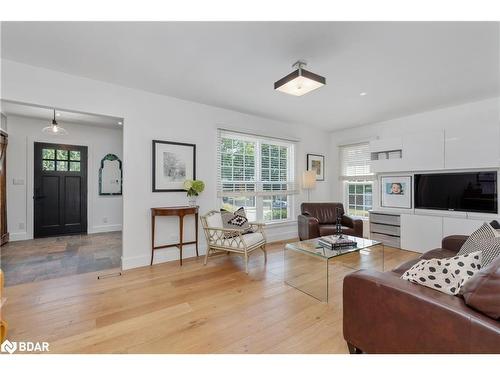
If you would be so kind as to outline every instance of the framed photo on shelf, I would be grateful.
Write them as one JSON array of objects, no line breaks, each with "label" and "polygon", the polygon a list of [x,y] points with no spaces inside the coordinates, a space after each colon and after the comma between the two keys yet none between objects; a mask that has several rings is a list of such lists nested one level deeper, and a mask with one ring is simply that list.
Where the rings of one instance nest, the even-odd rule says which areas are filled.
[{"label": "framed photo on shelf", "polygon": [[324,162],[325,164],[325,159],[323,155],[311,154],[307,154],[307,170],[309,171],[314,170],[316,173],[316,181],[324,181],[324,173],[325,167]]},{"label": "framed photo on shelf", "polygon": [[392,208],[404,208],[408,209],[412,208],[412,176],[382,176],[380,189],[381,195],[381,207]]},{"label": "framed photo on shelf", "polygon": [[179,192],[184,191],[183,184],[186,179],[196,179],[196,145],[192,144],[155,140],[154,140],[152,142],[152,192]]}]

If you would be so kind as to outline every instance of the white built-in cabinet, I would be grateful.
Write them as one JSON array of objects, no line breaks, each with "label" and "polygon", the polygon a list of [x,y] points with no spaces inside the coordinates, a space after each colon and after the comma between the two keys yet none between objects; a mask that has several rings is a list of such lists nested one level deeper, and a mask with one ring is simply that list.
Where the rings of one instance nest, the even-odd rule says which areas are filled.
[{"label": "white built-in cabinet", "polygon": [[[455,169],[486,168],[498,168],[500,164],[500,127],[477,125],[472,126],[467,129],[460,128],[440,129],[430,131],[414,132],[405,134],[400,137],[393,137],[374,140],[370,142],[370,152],[372,156],[372,170],[376,173],[409,171],[408,172]],[[401,159],[377,159],[379,155],[393,150],[401,150]]]},{"label": "white built-in cabinet", "polygon": [[[412,174],[416,172],[479,169],[489,168],[496,169],[500,167],[500,126],[484,125],[480,124],[471,124],[469,128],[462,127],[430,130],[407,133],[399,137],[392,136],[371,141],[370,147],[372,171],[376,173],[405,173]],[[454,212],[410,209],[400,214],[400,237],[401,249],[424,252],[441,246],[442,238],[451,235],[461,234],[469,235],[484,223],[494,219],[499,220],[498,215],[492,215],[477,213]],[[399,150],[401,157],[389,159],[385,156],[394,150]]]},{"label": "white built-in cabinet", "polygon": [[403,137],[403,162],[404,170],[412,171],[433,170],[444,169],[444,131],[442,130],[435,131],[421,132],[405,134]]},{"label": "white built-in cabinet", "polygon": [[441,247],[441,242],[444,237],[452,235],[469,235],[481,226],[484,222],[488,222],[498,217],[470,218],[464,213],[459,213],[461,217],[430,215],[408,213],[410,214],[401,214],[400,224],[401,242],[401,248],[407,250],[419,252],[424,252]]},{"label": "white built-in cabinet", "polygon": [[[386,171],[399,171],[402,166],[402,150],[403,146],[401,137],[395,137],[391,138],[387,138],[370,141],[371,166],[371,170],[376,173]],[[401,157],[395,158],[389,158],[391,152],[399,151]]]},{"label": "white built-in cabinet", "polygon": [[445,137],[445,163],[444,167],[447,169],[473,168],[487,168],[500,166],[500,131],[499,127],[495,127],[478,125],[474,125],[467,129],[452,129],[446,130]]},{"label": "white built-in cabinet", "polygon": [[400,227],[401,235],[401,248],[407,250],[419,252],[424,252],[432,249],[441,247],[443,228],[443,224],[442,217],[408,214],[402,214]]},{"label": "white built-in cabinet", "polygon": [[491,221],[487,219],[483,220],[465,219],[461,218],[443,217],[443,237],[454,235],[469,235],[476,230],[486,221]]}]

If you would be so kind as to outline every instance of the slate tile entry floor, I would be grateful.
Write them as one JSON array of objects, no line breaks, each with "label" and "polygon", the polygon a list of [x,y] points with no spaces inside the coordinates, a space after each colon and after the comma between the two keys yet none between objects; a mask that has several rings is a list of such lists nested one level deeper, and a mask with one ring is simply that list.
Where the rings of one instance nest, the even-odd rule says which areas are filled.
[{"label": "slate tile entry floor", "polygon": [[0,265],[5,275],[5,285],[9,286],[71,275],[117,268],[121,267],[122,241],[122,232],[113,232],[53,237],[11,242],[1,247],[0,252]]}]

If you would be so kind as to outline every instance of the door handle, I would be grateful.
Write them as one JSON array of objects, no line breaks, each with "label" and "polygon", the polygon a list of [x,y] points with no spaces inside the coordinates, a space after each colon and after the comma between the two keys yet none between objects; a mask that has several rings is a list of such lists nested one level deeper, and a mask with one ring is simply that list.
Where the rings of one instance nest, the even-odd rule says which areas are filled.
[{"label": "door handle", "polygon": [[35,200],[39,200],[44,198],[47,196],[42,196],[44,195],[40,196],[34,196],[34,198]]}]

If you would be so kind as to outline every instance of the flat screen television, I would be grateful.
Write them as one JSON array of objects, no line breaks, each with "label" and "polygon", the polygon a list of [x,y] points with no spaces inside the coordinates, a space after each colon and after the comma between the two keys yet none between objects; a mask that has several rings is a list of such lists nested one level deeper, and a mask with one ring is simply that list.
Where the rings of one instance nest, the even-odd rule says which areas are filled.
[{"label": "flat screen television", "polygon": [[447,173],[425,174],[416,174],[414,181],[414,189],[415,208],[428,209],[458,211],[489,213],[498,213],[497,178],[497,171],[488,171],[485,172]]}]

